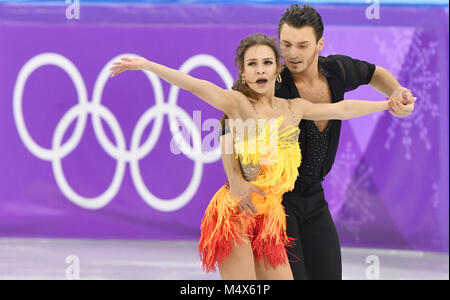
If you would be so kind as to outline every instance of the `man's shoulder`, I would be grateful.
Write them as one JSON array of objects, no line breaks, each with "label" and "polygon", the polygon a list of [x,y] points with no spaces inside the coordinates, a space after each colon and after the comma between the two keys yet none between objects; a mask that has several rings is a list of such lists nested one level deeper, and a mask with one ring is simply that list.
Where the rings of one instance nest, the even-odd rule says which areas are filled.
[{"label": "man's shoulder", "polygon": [[346,55],[336,54],[332,54],[334,55],[329,55],[325,57],[323,56],[319,56],[319,62],[323,65],[329,68],[336,67],[340,65],[341,64],[346,64],[354,60],[352,57]]},{"label": "man's shoulder", "polygon": [[373,63],[368,62],[363,59],[359,59],[351,57],[347,55],[337,54],[332,54],[334,55],[329,55],[325,57],[321,56],[319,56],[319,62],[323,65],[332,66],[336,66],[341,67],[357,65],[362,63],[363,64],[370,65]]},{"label": "man's shoulder", "polygon": [[334,55],[330,55],[321,59],[321,67],[329,73],[332,72],[342,79],[345,84],[345,91],[350,91],[355,89],[359,86],[369,83],[377,66],[372,63],[362,60],[353,58],[346,55],[342,55],[336,54]]},{"label": "man's shoulder", "polygon": [[319,56],[319,59],[323,61],[321,62],[328,62],[326,63],[334,62],[340,60],[353,60],[353,58],[347,55],[337,54],[331,54],[333,55],[323,56]]},{"label": "man's shoulder", "polygon": [[326,77],[336,77],[340,78],[345,77],[345,65],[349,63],[352,59],[351,57],[345,55],[337,54],[332,54],[334,55],[329,55],[325,57],[323,56],[319,56],[319,61],[320,67],[324,73],[325,73],[329,76]]}]

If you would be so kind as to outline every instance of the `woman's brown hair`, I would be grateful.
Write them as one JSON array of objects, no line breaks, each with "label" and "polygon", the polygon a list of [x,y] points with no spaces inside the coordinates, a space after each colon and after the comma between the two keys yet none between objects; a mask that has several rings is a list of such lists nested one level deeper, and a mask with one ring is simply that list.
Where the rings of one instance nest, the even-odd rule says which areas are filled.
[{"label": "woman's brown hair", "polygon": [[[251,47],[257,45],[264,45],[269,47],[273,50],[277,66],[278,71],[282,70],[281,69],[281,61],[277,43],[275,38],[270,38],[263,34],[257,33],[244,37],[246,38],[242,39],[237,49],[236,48],[235,65],[239,69],[238,79],[233,83],[232,90],[238,91],[245,95],[251,101],[258,101],[258,94],[253,90],[249,87],[247,83],[243,83],[242,78],[242,74],[244,71],[244,56],[247,50]],[[224,135],[226,126],[225,125],[225,120],[229,117],[224,113],[220,121],[222,132]]]}]

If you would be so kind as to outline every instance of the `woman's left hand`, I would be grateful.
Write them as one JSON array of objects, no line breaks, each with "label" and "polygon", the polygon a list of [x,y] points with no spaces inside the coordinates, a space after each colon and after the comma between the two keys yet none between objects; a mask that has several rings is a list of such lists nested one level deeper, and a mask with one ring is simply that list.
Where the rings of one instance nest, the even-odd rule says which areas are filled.
[{"label": "woman's left hand", "polygon": [[391,114],[399,118],[403,118],[408,116],[412,113],[414,109],[414,105],[417,98],[413,96],[412,91],[408,89],[403,87],[398,87],[394,92],[389,98],[393,98],[392,105],[389,110]]},{"label": "woman's left hand", "polygon": [[150,62],[149,61],[143,57],[131,58],[125,57],[121,57],[123,58],[119,58],[123,61],[115,62],[112,64],[115,65],[108,70],[114,72],[111,74],[111,78],[118,74],[127,70],[141,70],[145,69],[146,64]]}]

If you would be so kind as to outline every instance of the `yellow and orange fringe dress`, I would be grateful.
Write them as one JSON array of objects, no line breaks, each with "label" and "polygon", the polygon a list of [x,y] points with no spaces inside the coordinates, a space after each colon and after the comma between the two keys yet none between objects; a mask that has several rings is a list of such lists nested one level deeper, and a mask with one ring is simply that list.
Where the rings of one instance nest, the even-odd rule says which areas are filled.
[{"label": "yellow and orange fringe dress", "polygon": [[[252,137],[235,135],[234,146],[235,155],[240,158],[241,165],[245,178],[254,185],[265,192],[265,196],[255,193],[250,196],[257,209],[256,216],[243,217],[238,208],[239,198],[230,196],[228,183],[224,184],[214,195],[207,208],[201,223],[201,235],[199,245],[199,251],[203,268],[207,272],[216,271],[216,266],[221,264],[237,243],[245,243],[243,236],[249,236],[254,256],[258,262],[263,258],[266,268],[270,265],[274,268],[280,264],[284,264],[288,262],[285,246],[292,246],[294,239],[286,235],[286,214],[281,203],[283,194],[293,189],[298,175],[298,168],[301,162],[301,153],[298,141],[300,129],[295,125],[290,125],[278,131],[285,116],[281,116],[274,122],[267,122],[261,131]],[[245,174],[249,171],[254,174]]]}]

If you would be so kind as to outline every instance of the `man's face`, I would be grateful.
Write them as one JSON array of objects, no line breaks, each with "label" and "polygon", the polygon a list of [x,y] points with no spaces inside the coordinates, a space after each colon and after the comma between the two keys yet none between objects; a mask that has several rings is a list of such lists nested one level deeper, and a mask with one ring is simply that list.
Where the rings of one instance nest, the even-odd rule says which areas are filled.
[{"label": "man's face", "polygon": [[280,40],[281,54],[288,69],[293,73],[301,73],[311,66],[318,55],[319,51],[321,51],[323,47],[323,38],[321,38],[317,44],[315,33],[313,27],[309,26],[305,26],[298,28],[292,27],[285,23],[282,26],[280,33]]}]

